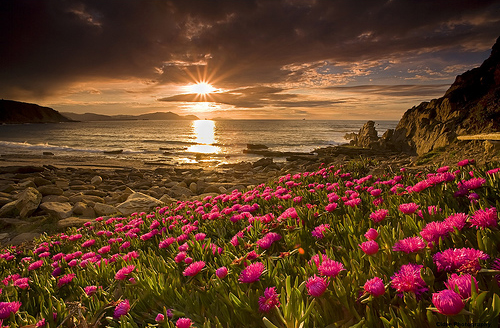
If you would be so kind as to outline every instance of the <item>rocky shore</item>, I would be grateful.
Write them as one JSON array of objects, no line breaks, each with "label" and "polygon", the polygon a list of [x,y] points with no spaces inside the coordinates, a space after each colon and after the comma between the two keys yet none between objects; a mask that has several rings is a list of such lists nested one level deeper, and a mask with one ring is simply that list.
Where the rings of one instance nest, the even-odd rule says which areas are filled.
[{"label": "rocky shore", "polygon": [[242,191],[286,174],[316,170],[323,163],[329,165],[340,165],[363,154],[377,160],[378,166],[373,170],[383,170],[392,165],[400,167],[411,163],[411,157],[401,154],[387,154],[349,147],[328,147],[306,156],[297,155],[291,157],[285,162],[276,162],[270,157],[262,158],[253,163],[243,162],[236,164],[227,164],[212,168],[194,165],[182,167],[135,165],[138,163],[121,163],[120,167],[110,163],[90,163],[86,161],[69,163],[67,165],[43,164],[35,159],[18,162],[11,159],[0,166],[0,245],[16,245],[34,238],[43,233],[53,234],[72,226],[79,226],[100,216],[127,216],[134,212],[146,212],[160,206],[178,201],[200,199],[222,193],[230,193],[236,189]]}]

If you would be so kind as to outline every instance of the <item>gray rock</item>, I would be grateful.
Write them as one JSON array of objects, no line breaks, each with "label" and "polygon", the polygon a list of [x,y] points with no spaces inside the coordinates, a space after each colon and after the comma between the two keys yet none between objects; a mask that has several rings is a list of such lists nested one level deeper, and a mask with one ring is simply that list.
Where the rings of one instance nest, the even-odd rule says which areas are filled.
[{"label": "gray rock", "polygon": [[42,209],[48,214],[58,219],[64,219],[70,217],[72,212],[72,205],[69,203],[64,203],[48,202],[46,203],[42,203],[40,206],[41,210]]},{"label": "gray rock", "polygon": [[65,192],[63,190],[55,185],[41,185],[43,186],[39,186],[37,189],[43,196],[50,195],[61,195]]},{"label": "gray rock", "polygon": [[126,201],[116,206],[116,207],[122,214],[127,216],[135,212],[148,211],[158,206],[162,206],[164,204],[159,200],[157,199],[139,192],[135,192],[128,197]]},{"label": "gray rock", "polygon": [[95,214],[98,216],[108,216],[116,214],[120,214],[121,211],[119,210],[115,207],[111,205],[99,203],[95,203],[94,208]]}]

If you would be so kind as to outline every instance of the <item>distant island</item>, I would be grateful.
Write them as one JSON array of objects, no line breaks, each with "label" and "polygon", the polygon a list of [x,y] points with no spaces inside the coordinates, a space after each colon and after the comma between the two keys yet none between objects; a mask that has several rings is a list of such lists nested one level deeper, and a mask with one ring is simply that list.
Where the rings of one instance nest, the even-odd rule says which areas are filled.
[{"label": "distant island", "polygon": [[39,106],[39,105],[9,100],[0,99],[0,123],[5,124],[41,123],[49,123],[68,122],[73,121],[72,119],[64,116],[52,108]]},{"label": "distant island", "polygon": [[61,113],[51,108],[28,103],[11,100],[0,99],[0,124],[14,124],[37,123],[55,123],[64,122],[87,121],[106,121],[129,120],[199,120],[198,116],[192,115],[181,116],[172,112],[159,112],[136,115],[107,115],[91,113],[80,114],[68,112]]},{"label": "distant island", "polygon": [[137,115],[107,115],[91,113],[87,113],[81,114],[66,112],[60,113],[64,116],[72,120],[79,121],[106,121],[129,120],[200,120],[196,115],[190,115],[182,116],[169,111],[170,112],[161,112],[149,113]]}]

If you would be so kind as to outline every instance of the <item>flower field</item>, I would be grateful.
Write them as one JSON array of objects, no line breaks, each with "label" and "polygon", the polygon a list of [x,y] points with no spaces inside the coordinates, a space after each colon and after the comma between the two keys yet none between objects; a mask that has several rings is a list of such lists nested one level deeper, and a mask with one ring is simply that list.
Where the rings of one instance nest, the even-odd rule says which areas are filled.
[{"label": "flower field", "polygon": [[454,323],[497,326],[500,312],[500,238],[497,209],[500,205],[500,169],[496,163],[477,168],[472,160],[463,160],[453,167],[445,167],[419,172],[404,169],[381,176],[368,175],[368,160],[357,160],[340,167],[322,167],[317,171],[283,176],[251,190],[208,197],[200,201],[178,202],[149,213],[134,213],[129,217],[99,218],[83,227],[53,236],[44,236],[30,245],[0,250],[0,317],[4,326],[17,327],[273,327],[434,327]]}]

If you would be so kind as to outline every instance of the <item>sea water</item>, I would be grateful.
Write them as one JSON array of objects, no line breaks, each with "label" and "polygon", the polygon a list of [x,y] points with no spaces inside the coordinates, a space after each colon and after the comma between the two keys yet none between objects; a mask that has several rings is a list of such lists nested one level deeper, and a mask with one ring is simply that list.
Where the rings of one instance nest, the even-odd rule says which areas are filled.
[{"label": "sea water", "polygon": [[[348,143],[344,137],[347,133],[358,132],[366,121],[314,120],[223,120],[217,121],[207,120],[187,121],[181,120],[171,121],[129,120],[131,121],[81,122],[42,124],[30,124],[0,125],[0,155],[18,154],[29,155],[42,155],[45,151],[56,155],[100,158],[131,159],[164,164],[175,164],[209,162],[215,165],[223,163],[234,163],[242,161],[253,161],[262,156],[243,153],[248,144],[259,144],[267,146],[269,150],[287,152],[310,152],[318,148]],[[397,121],[378,121],[375,126],[380,136],[388,129],[393,128],[397,125]],[[286,159],[277,157],[277,161]]]}]

